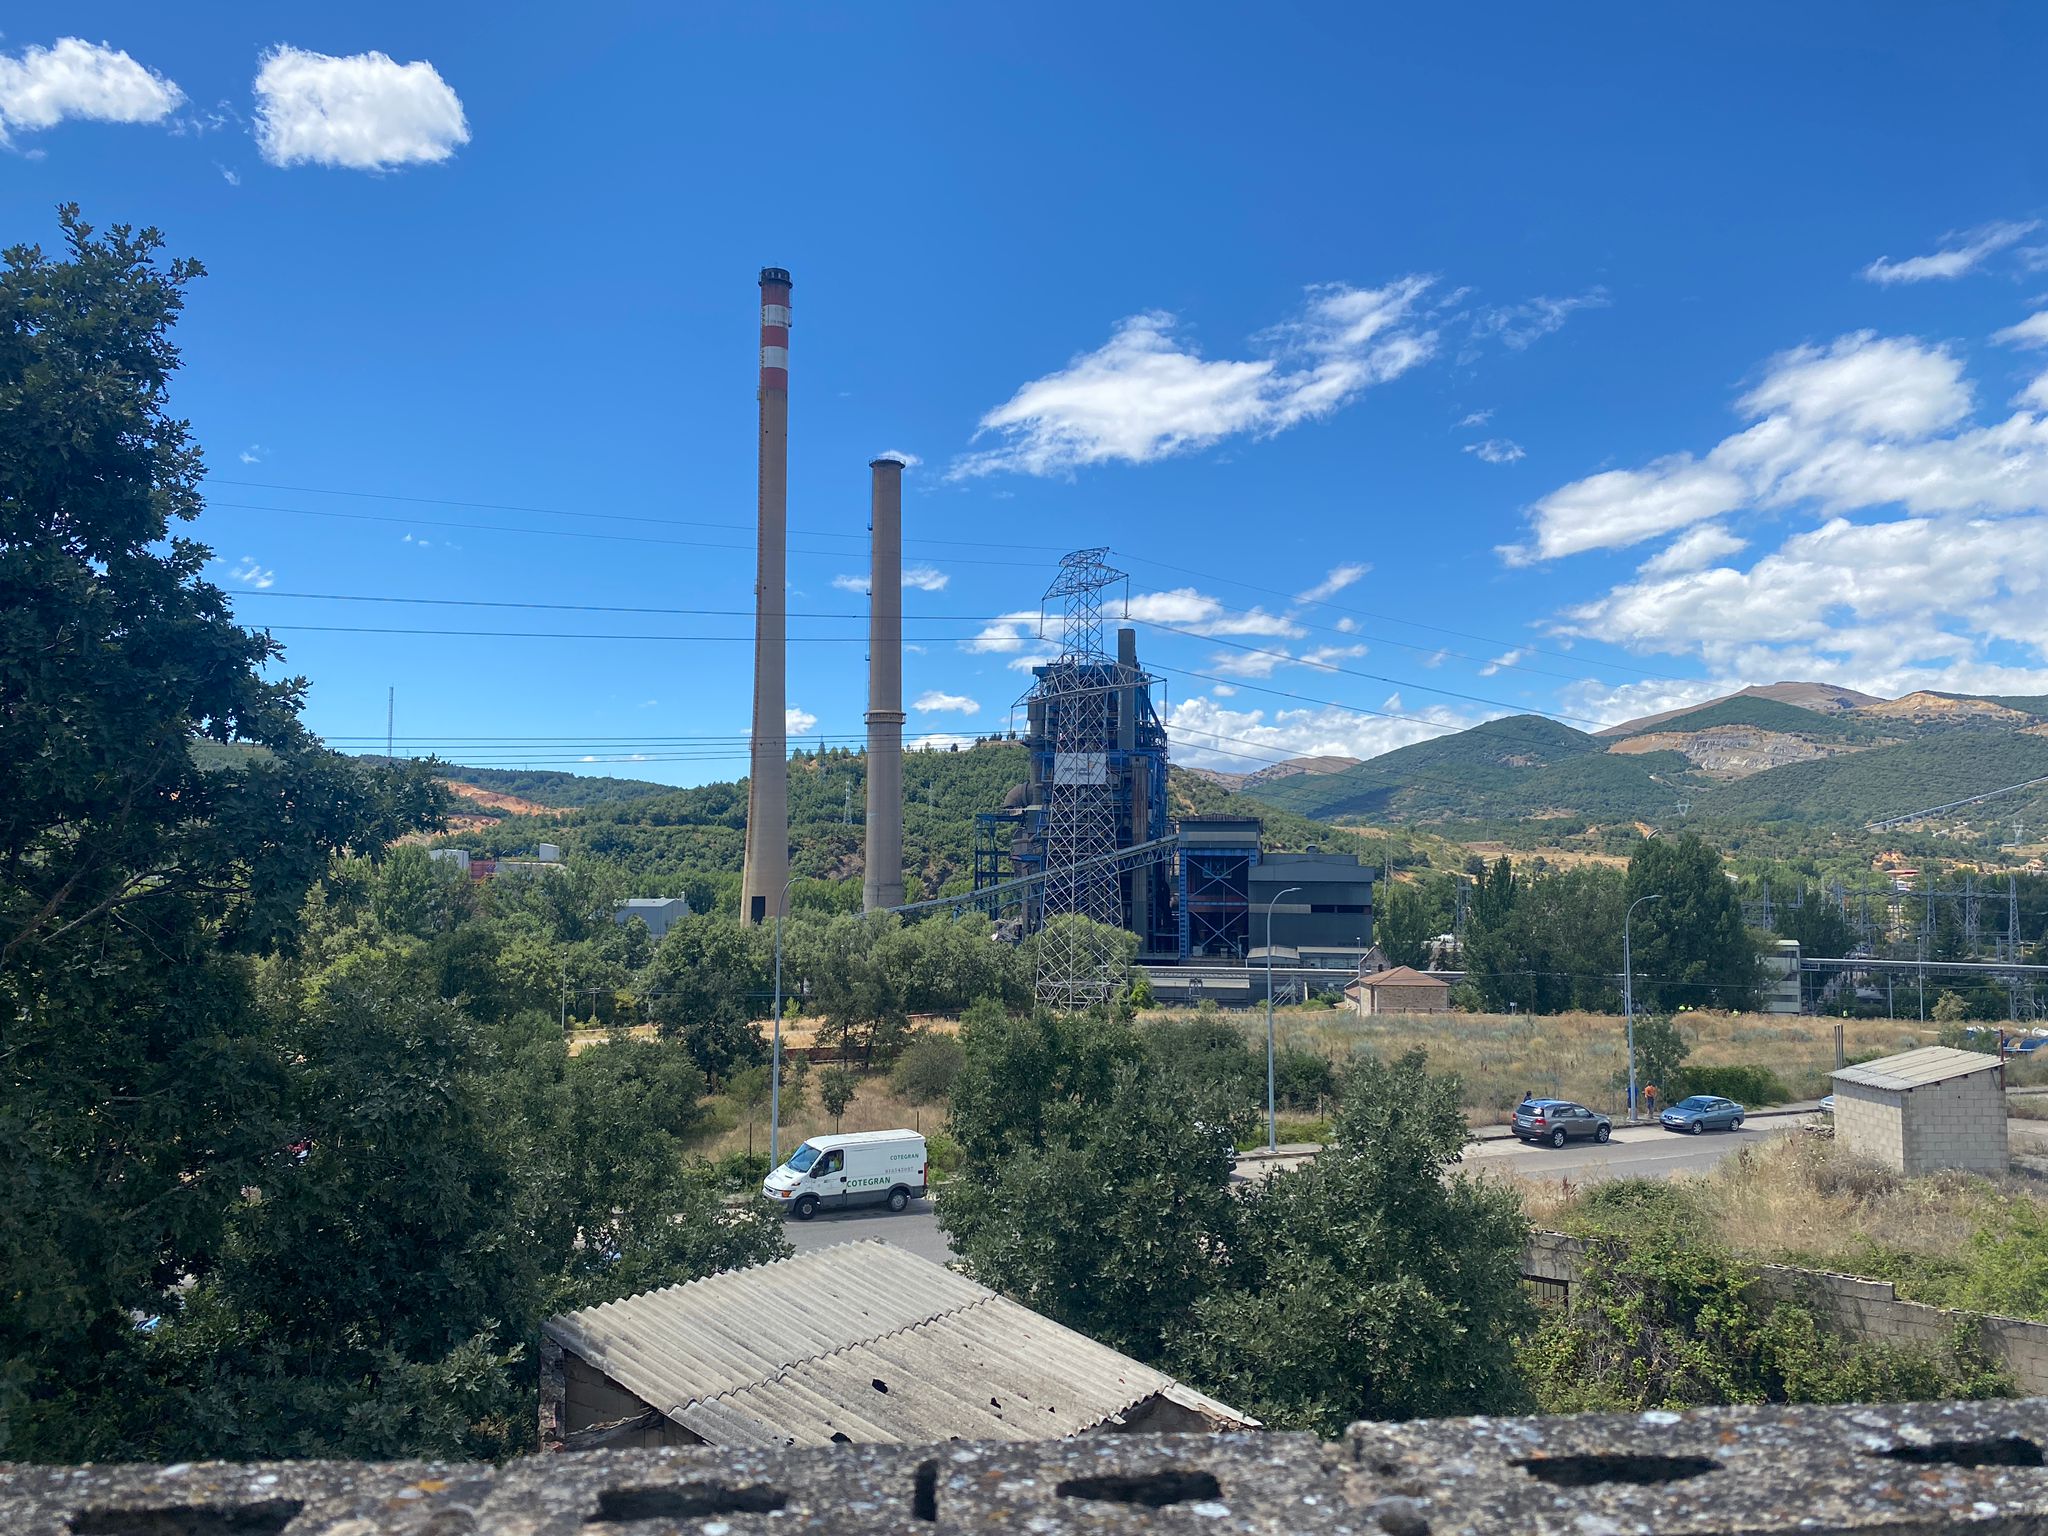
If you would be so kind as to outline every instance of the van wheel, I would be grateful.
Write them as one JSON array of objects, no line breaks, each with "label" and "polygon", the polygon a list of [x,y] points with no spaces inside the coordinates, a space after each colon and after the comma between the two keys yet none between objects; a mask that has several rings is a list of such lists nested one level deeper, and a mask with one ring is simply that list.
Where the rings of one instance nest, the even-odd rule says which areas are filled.
[{"label": "van wheel", "polygon": [[899,1213],[906,1209],[910,1199],[907,1189],[900,1185],[891,1189],[887,1198],[887,1206],[890,1211]]},{"label": "van wheel", "polygon": [[1549,1144],[1554,1148],[1562,1148],[1567,1142],[1567,1132],[1561,1127],[1550,1133]]},{"label": "van wheel", "polygon": [[1611,1132],[1610,1126],[1603,1123],[1596,1128],[1595,1140],[1600,1143],[1606,1143],[1610,1140]]},{"label": "van wheel", "polygon": [[814,1217],[818,1203],[816,1197],[808,1194],[800,1197],[792,1206],[792,1213],[799,1221],[809,1221]]}]

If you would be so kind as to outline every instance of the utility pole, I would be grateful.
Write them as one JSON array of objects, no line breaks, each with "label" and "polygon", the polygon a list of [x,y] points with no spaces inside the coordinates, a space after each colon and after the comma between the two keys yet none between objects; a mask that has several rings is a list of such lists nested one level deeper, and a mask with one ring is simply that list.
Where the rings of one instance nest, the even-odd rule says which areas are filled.
[{"label": "utility pole", "polygon": [[774,973],[773,1040],[771,1062],[771,1135],[770,1168],[779,1167],[779,1095],[781,1071],[781,1045],[783,998],[782,976],[783,926],[790,899],[790,890],[796,876],[793,871],[784,882],[774,917]]},{"label": "utility pole", "polygon": [[1277,1153],[1277,1123],[1275,1103],[1275,1045],[1272,923],[1275,905],[1282,896],[1299,893],[1300,887],[1279,891],[1267,903],[1266,963],[1267,973],[1266,1015],[1267,1031],[1267,1089],[1269,1132],[1269,1155]]},{"label": "utility pole", "polygon": [[1633,1028],[1634,1014],[1632,995],[1632,954],[1629,924],[1636,906],[1662,899],[1662,893],[1651,893],[1638,898],[1626,909],[1624,920],[1624,961],[1623,984],[1628,1062],[1628,1105],[1629,1119],[1632,1124],[1637,1121],[1637,1075]]},{"label": "utility pole", "polygon": [[390,685],[387,694],[387,761],[394,757],[395,735],[395,685]]}]

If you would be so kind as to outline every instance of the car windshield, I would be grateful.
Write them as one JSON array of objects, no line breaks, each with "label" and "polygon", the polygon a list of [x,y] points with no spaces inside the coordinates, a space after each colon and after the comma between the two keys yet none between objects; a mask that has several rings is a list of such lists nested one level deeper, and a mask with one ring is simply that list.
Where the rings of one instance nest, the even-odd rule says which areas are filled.
[{"label": "car windshield", "polygon": [[808,1171],[819,1157],[819,1149],[806,1141],[793,1155],[789,1160],[787,1166],[791,1169],[800,1173]]},{"label": "car windshield", "polygon": [[1694,1096],[1683,1101],[1674,1108],[1702,1111],[1714,1107],[1717,1101],[1712,1098],[1703,1096]]}]

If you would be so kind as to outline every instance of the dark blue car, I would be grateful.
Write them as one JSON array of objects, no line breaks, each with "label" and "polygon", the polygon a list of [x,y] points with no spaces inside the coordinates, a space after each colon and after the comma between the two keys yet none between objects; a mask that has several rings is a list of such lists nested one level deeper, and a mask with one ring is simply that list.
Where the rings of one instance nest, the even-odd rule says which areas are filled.
[{"label": "dark blue car", "polygon": [[1729,1099],[1707,1095],[1695,1095],[1666,1108],[1660,1116],[1660,1123],[1667,1129],[1693,1134],[1701,1134],[1708,1130],[1736,1130],[1743,1124],[1744,1106]]}]

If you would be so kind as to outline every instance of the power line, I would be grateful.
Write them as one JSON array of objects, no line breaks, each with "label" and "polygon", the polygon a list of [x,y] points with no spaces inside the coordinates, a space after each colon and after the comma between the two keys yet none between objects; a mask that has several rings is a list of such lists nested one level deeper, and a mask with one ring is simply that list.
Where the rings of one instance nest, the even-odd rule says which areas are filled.
[{"label": "power line", "polygon": [[[620,513],[601,513],[546,507],[331,488],[297,486],[210,476],[211,483],[247,488],[473,510],[489,510],[593,520],[606,520],[753,533],[754,524],[715,522]],[[1054,551],[1064,546],[982,541],[912,538],[908,542],[962,547],[997,548],[1033,551]],[[790,530],[801,535],[866,540],[866,531],[842,532],[831,530],[801,528]]]},{"label": "power line", "polygon": [[[285,624],[263,626],[268,632],[299,633],[383,634],[416,637],[476,638],[502,638],[536,640],[582,640],[699,643],[735,642],[754,643],[752,633],[728,635],[666,635],[662,634],[458,629],[429,629],[371,626]],[[866,644],[866,635],[810,635],[787,637],[790,643],[827,643]],[[948,635],[919,637],[939,641],[962,640],[974,637]]]}]

